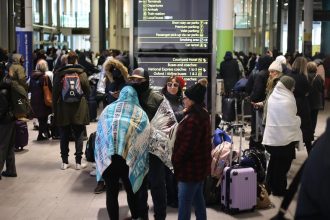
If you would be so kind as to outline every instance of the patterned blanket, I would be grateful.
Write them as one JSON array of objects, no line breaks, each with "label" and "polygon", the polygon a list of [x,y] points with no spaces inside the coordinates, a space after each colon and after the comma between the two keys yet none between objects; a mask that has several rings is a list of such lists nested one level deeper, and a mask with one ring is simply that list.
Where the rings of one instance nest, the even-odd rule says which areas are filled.
[{"label": "patterned blanket", "polygon": [[97,181],[101,179],[103,173],[111,163],[111,156],[115,154],[122,156],[126,161],[126,163],[129,167],[129,178],[134,192],[137,192],[141,185],[143,180],[149,169],[148,146],[148,139],[150,135],[150,127],[148,118],[146,114],[139,105],[138,97],[136,91],[130,86],[125,86],[121,91],[118,100],[114,102],[105,108],[100,116],[98,123],[95,144],[95,155],[96,165]]}]

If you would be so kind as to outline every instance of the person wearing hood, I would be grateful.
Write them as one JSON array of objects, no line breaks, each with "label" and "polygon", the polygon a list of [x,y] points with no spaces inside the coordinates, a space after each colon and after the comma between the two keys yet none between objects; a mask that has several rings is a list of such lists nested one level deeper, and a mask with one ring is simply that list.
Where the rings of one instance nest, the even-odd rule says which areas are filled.
[{"label": "person wearing hood", "polygon": [[203,183],[205,179],[211,172],[211,152],[212,148],[211,137],[211,126],[209,114],[205,107],[204,101],[208,83],[207,79],[203,78],[194,85],[188,88],[184,93],[183,103],[186,109],[185,116],[179,124],[177,130],[175,142],[172,157],[172,161],[175,175],[178,182],[178,198],[179,204],[178,219],[183,220],[190,219],[191,215],[191,207],[194,206],[196,219],[207,219],[205,203],[203,193]]},{"label": "person wearing hood", "polygon": [[107,104],[111,104],[113,102],[117,99],[121,89],[126,85],[126,82],[128,78],[128,70],[126,66],[119,60],[116,58],[113,58],[109,59],[104,63],[103,68],[105,72],[105,99]]},{"label": "person wearing hood", "polygon": [[237,60],[233,58],[233,56],[232,52],[228,51],[225,54],[224,59],[221,63],[220,66],[220,70],[219,77],[224,80],[224,89],[226,94],[229,94],[233,88],[236,82],[242,77],[242,73],[240,72],[239,65]]},{"label": "person wearing hood", "polygon": [[[85,166],[81,164],[83,143],[83,136],[85,125],[88,125],[90,121],[89,116],[89,111],[87,102],[87,98],[90,92],[90,88],[86,72],[82,66],[78,65],[77,58],[78,60],[77,54],[72,51],[68,53],[67,62],[68,64],[62,68],[54,75],[53,84],[52,99],[55,123],[60,129],[60,144],[62,161],[61,168],[63,171],[69,167],[68,157],[69,149],[69,140],[71,132],[71,126],[73,130],[75,138],[75,146],[76,150],[75,157],[75,167],[78,171]],[[79,98],[77,94],[74,100],[70,101],[68,95],[71,95],[71,91],[75,94],[80,93]],[[64,86],[64,78],[70,85]],[[71,83],[72,81],[75,89],[75,91],[72,90]],[[74,80],[70,80],[70,75],[72,76]]]},{"label": "person wearing hood", "polygon": [[[250,91],[251,91],[250,95],[251,103],[256,103],[264,101],[266,98],[266,94],[267,82],[269,77],[269,73],[268,69],[273,61],[273,58],[267,55],[264,55],[259,58],[257,63],[258,71],[256,74],[251,74],[249,77],[246,88]],[[252,114],[251,119],[251,128],[250,147],[254,147],[256,138],[256,110],[253,104],[251,104],[251,110]],[[258,110],[258,111],[262,114],[262,110]],[[253,89],[248,89],[248,88],[252,88]]]},{"label": "person wearing hood", "polygon": [[37,62],[36,66],[36,70],[32,72],[29,88],[30,93],[31,91],[31,106],[35,116],[38,120],[39,127],[38,128],[38,134],[37,141],[48,140],[50,136],[49,130],[47,124],[48,115],[52,113],[51,107],[46,105],[44,101],[44,97],[43,86],[44,84],[48,84],[50,91],[52,91],[52,86],[51,79],[47,76],[46,72],[48,71],[48,65],[46,61],[41,59]]},{"label": "person wearing hood", "polygon": [[262,144],[265,145],[266,149],[270,154],[270,160],[268,165],[266,181],[266,186],[269,192],[276,196],[284,196],[287,185],[287,174],[291,166],[292,161],[295,157],[295,147],[302,142],[302,133],[300,129],[301,120],[297,114],[297,108],[295,99],[292,91],[295,89],[295,80],[288,76],[283,76],[276,85],[267,102],[267,115],[265,129],[263,137]]},{"label": "person wearing hood", "polygon": [[23,66],[24,61],[24,57],[20,54],[16,54],[18,53],[12,55],[12,64],[9,69],[9,76],[10,76],[12,80],[17,81],[27,92],[28,88],[28,85],[26,81],[27,77]]},{"label": "person wearing hood", "polygon": [[86,72],[87,75],[89,76],[94,74],[95,73],[99,73],[99,70],[91,63],[86,60],[86,56],[84,52],[80,52],[82,53],[79,53],[79,56],[78,63],[85,68]]},{"label": "person wearing hood", "polygon": [[[162,220],[166,218],[166,209],[167,205],[166,200],[165,168],[165,164],[158,157],[151,153],[149,153],[149,169],[148,178],[145,178],[140,190],[139,194],[140,194],[139,212],[144,213],[140,217],[144,219],[148,219],[148,206],[147,202],[148,198],[148,192],[147,194],[148,187],[147,183],[148,179],[154,206],[154,215],[155,219]],[[133,86],[137,92],[139,98],[139,102],[142,108],[147,114],[150,121],[152,120],[158,109],[163,100],[163,96],[152,89],[149,85],[149,75],[148,71],[140,67],[133,70],[132,74],[128,78],[128,83]]]},{"label": "person wearing hood", "polygon": [[111,220],[119,220],[119,206],[118,202],[119,184],[119,179],[121,179],[127,194],[127,200],[132,219],[138,219],[140,216],[138,206],[139,202],[139,196],[138,191],[148,170],[148,138],[150,135],[150,127],[149,120],[146,113],[141,109],[136,91],[130,86],[125,86],[120,92],[118,99],[103,110],[98,120],[95,144],[95,159],[96,165],[97,181],[100,181],[102,176],[105,181],[107,186],[106,193],[106,204],[109,216]]}]

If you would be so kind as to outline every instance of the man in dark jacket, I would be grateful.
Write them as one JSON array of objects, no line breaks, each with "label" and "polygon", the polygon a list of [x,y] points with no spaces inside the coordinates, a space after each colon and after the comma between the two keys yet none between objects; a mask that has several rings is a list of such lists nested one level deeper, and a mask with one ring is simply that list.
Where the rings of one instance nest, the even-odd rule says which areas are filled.
[{"label": "man in dark jacket", "polygon": [[[149,171],[148,176],[149,178],[150,188],[154,206],[154,213],[155,219],[160,220],[164,220],[166,217],[166,208],[167,204],[166,199],[165,171],[165,166],[161,159],[154,155],[149,152]],[[137,92],[139,97],[139,101],[142,108],[147,114],[150,121],[151,121],[157,111],[159,106],[163,100],[163,97],[158,93],[149,87],[149,75],[147,71],[142,68],[136,68],[132,73],[128,80],[131,85],[135,88]],[[142,219],[148,219],[148,206],[147,201],[148,197],[147,188],[147,178],[145,178],[143,183],[139,191],[140,203],[139,211]]]},{"label": "man in dark jacket", "polygon": [[236,59],[233,59],[233,57],[232,52],[228,51],[227,51],[224,57],[224,61],[221,62],[220,67],[220,79],[223,79],[224,81],[224,85],[225,93],[230,93],[230,92],[233,88],[235,84],[242,76],[242,75],[239,69],[239,66]]},{"label": "man in dark jacket", "polygon": [[[0,82],[0,131],[1,129],[0,136],[0,174],[1,172],[0,178],[1,180],[1,175],[8,177],[17,177],[15,162],[15,155],[14,150],[15,146],[15,135],[16,131],[15,126],[15,120],[13,112],[12,112],[14,105],[11,100],[11,91],[10,80],[4,78],[4,82]],[[6,171],[2,171],[6,162]]]},{"label": "man in dark jacket", "polygon": [[[264,101],[266,97],[266,89],[267,81],[269,76],[269,72],[268,69],[273,60],[271,56],[265,55],[266,56],[261,56],[258,60],[257,66],[258,72],[249,76],[248,82],[246,87],[251,88],[252,88],[250,95],[251,103],[255,103]],[[256,110],[252,104],[251,107],[251,113],[252,111],[251,120],[251,130],[250,147],[255,147],[252,145],[256,145],[255,141],[261,142],[262,138],[256,139]],[[262,111],[258,110],[260,114],[259,117],[261,120],[262,116]]]},{"label": "man in dark jacket", "polygon": [[297,206],[295,217],[295,219],[299,220],[308,219],[330,219],[330,204],[329,200],[330,196],[330,162],[329,158],[330,152],[329,144],[330,140],[330,117],[327,122],[327,127],[325,132],[318,140],[310,154],[306,163],[304,169],[302,176],[301,185]]},{"label": "man in dark jacket", "polygon": [[[87,75],[83,67],[77,64],[77,56],[75,52],[69,52],[68,57],[68,64],[64,67],[58,70],[58,72],[54,74],[53,89],[53,106],[55,121],[56,125],[60,127],[60,144],[62,161],[61,168],[63,171],[69,167],[68,158],[69,146],[69,140],[72,127],[75,136],[76,160],[75,168],[79,170],[86,165],[81,165],[81,161],[82,155],[84,126],[89,124],[89,111],[87,102],[87,98],[90,92],[90,89]],[[82,95],[78,101],[71,102],[65,101],[65,95],[63,89],[64,84],[63,82],[64,77],[69,74],[74,75],[78,75],[80,83],[73,84],[76,90],[82,90]],[[75,86],[80,85],[80,89]],[[70,82],[70,89],[71,87],[71,80]],[[70,91],[70,93],[75,91]]]}]

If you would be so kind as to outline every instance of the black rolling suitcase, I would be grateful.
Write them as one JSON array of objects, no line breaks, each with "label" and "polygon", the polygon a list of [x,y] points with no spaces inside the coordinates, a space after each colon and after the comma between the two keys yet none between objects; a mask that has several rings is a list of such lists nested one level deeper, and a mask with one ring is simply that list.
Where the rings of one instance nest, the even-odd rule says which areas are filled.
[{"label": "black rolling suitcase", "polygon": [[[226,122],[232,122],[236,120],[236,114],[237,104],[237,100],[234,98],[228,97],[226,97],[222,99],[222,120]],[[236,104],[236,109],[235,107]]]},{"label": "black rolling suitcase", "polygon": [[89,113],[90,120],[91,122],[95,122],[97,117],[97,104],[96,100],[92,100],[94,101],[88,101]]},{"label": "black rolling suitcase", "polygon": [[96,99],[96,93],[97,95],[96,88],[96,84],[90,83],[91,85],[91,92],[88,98],[89,115],[90,119],[91,122],[95,122],[97,117],[97,107],[98,107]]},{"label": "black rolling suitcase", "polygon": [[28,139],[29,137],[27,123],[23,121],[17,120],[15,123],[16,132],[15,139],[15,146],[16,150],[23,150],[23,146],[24,147],[28,145]]}]

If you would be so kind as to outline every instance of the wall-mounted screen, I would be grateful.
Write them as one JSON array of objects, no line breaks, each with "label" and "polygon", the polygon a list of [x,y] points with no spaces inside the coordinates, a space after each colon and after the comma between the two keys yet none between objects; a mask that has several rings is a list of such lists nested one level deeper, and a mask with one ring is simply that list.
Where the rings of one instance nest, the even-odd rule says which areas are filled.
[{"label": "wall-mounted screen", "polygon": [[134,52],[188,52],[192,51],[197,52],[207,52],[212,50],[211,46],[212,38],[211,11],[211,1],[193,0],[135,0],[134,27],[134,35],[135,45]]}]

